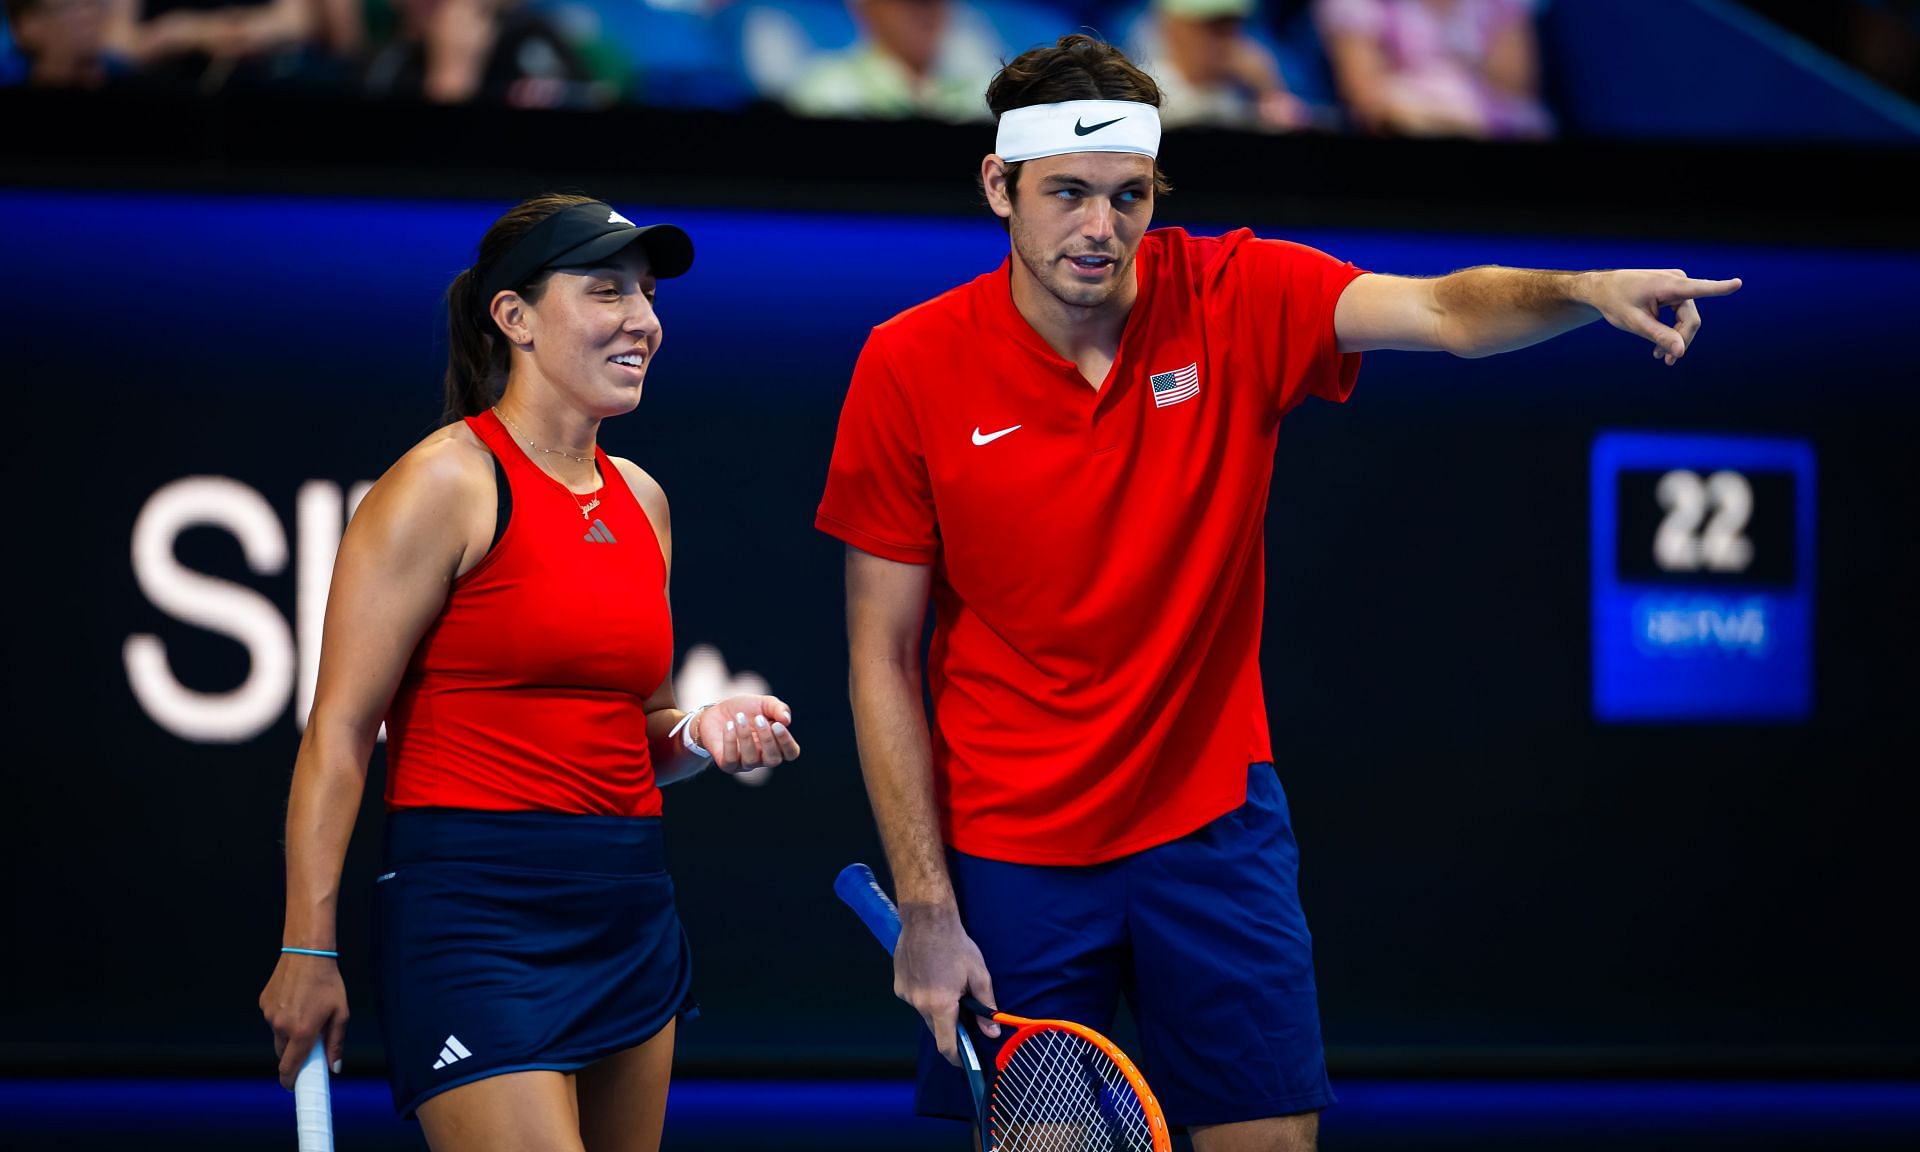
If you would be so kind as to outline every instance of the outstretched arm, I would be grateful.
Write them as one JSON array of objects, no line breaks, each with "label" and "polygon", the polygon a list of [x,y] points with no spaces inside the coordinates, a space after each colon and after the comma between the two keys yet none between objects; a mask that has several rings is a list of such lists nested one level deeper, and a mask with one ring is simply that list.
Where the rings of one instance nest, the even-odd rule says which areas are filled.
[{"label": "outstretched arm", "polygon": [[[1636,269],[1572,272],[1486,266],[1467,269],[1434,279],[1368,274],[1355,279],[1343,293],[1335,311],[1335,333],[1341,353],[1385,349],[1447,351],[1462,357],[1480,357],[1527,347],[1598,319],[1651,341],[1654,355],[1671,365],[1683,356],[1702,326],[1696,299],[1730,294],[1742,287],[1740,279],[1712,280],[1690,278],[1683,271]],[[1671,323],[1662,317],[1670,309]]]}]

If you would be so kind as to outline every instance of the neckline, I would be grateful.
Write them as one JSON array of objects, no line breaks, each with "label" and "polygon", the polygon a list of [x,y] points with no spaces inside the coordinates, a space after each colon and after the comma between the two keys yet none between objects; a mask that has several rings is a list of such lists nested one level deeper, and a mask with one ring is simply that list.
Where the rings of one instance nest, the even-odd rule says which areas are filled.
[{"label": "neckline", "polygon": [[1077,364],[1059,353],[1038,331],[1018,307],[1012,296],[1012,253],[1005,257],[997,270],[989,276],[989,292],[995,309],[1012,330],[1016,340],[1050,364],[1070,371],[1086,390],[1097,398],[1107,395],[1125,357],[1126,347],[1141,324],[1139,318],[1150,304],[1151,288],[1149,242],[1155,231],[1150,229],[1142,238],[1135,255],[1136,296],[1123,324],[1113,358],[1104,377],[1097,387],[1081,373]]},{"label": "neckline", "polygon": [[567,496],[579,510],[579,496],[594,497],[607,487],[607,474],[613,470],[604,450],[596,441],[594,448],[595,473],[598,483],[595,489],[585,493],[575,492],[550,473],[536,461],[491,406],[482,414],[491,420],[492,427],[514,447],[518,459],[526,464],[543,481]]}]

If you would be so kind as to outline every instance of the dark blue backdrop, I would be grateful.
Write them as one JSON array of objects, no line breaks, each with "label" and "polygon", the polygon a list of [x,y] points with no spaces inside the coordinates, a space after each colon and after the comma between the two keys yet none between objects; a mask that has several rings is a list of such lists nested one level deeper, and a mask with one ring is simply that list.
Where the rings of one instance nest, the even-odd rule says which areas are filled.
[{"label": "dark blue backdrop", "polygon": [[[1490,361],[1377,353],[1349,405],[1302,408],[1283,427],[1269,522],[1268,692],[1282,774],[1294,803],[1335,1064],[1509,1061],[1560,1052],[1573,1066],[1672,1059],[1715,1068],[1771,1060],[1914,1066],[1920,1011],[1894,939],[1905,880],[1910,747],[1919,494],[1909,443],[1920,363],[1905,317],[1920,254],[1873,251],[1491,235],[1292,231],[1244,220],[1376,270],[1429,275],[1480,262],[1568,268],[1650,265],[1747,279],[1737,297],[1708,303],[1703,338],[1677,369],[1658,365],[1637,340],[1600,326]],[[133,571],[132,528],[155,491],[186,476],[229,477],[259,494],[288,556],[250,563],[230,530],[188,526],[174,542],[180,564],[258,592],[302,650],[298,618],[317,604],[301,562],[325,566],[325,501],[373,477],[436,423],[444,340],[439,295],[503,203],[0,191],[13,604],[4,686],[16,738],[3,824],[13,942],[0,959],[13,1002],[0,1025],[0,1055],[108,1062],[162,1048],[180,1059],[250,1059],[267,1051],[253,1001],[272,964],[280,920],[279,822],[297,737],[294,699],[240,743],[199,743],[168,730],[129,688],[127,638],[157,636],[182,687],[227,692],[258,672],[246,646],[156,605]],[[697,238],[697,269],[659,296],[668,338],[642,407],[602,436],[660,477],[675,505],[678,638],[764,677],[794,704],[807,758],[759,789],[705,777],[668,792],[670,840],[707,1012],[684,1036],[686,1059],[730,1066],[903,1061],[916,1021],[889,996],[884,960],[828,892],[841,864],[881,858],[858,777],[845,698],[838,545],[810,529],[847,373],[869,325],[998,262],[1007,242],[993,220],[738,212],[621,202],[628,217],[677,221]],[[1624,429],[1783,434],[1812,444],[1820,477],[1813,713],[1782,725],[1602,725],[1593,719],[1589,671],[1588,458],[1597,434]],[[365,893],[380,827],[370,802],[350,856],[341,934],[360,1066],[379,1060],[365,957]]]}]

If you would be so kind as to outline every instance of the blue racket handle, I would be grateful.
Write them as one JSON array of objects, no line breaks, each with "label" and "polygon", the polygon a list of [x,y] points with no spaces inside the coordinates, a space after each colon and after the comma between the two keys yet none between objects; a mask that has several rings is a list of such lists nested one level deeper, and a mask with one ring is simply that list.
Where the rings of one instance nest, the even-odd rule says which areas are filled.
[{"label": "blue racket handle", "polygon": [[[895,949],[902,929],[897,907],[880,887],[871,869],[863,863],[853,863],[842,869],[834,883],[834,891],[859,917],[891,955]],[[963,1067],[975,1105],[975,1122],[982,1149],[994,1152],[995,1146],[990,1120],[986,1077],[964,1021],[959,1021],[956,1028],[956,1042],[963,1060]],[[961,1006],[975,1015],[991,1018],[994,1012],[969,995],[961,997]]]},{"label": "blue racket handle", "polygon": [[[834,891],[859,917],[890,954],[894,951],[901,931],[901,924],[896,906],[880,887],[870,867],[863,863],[852,863],[840,872],[834,883]],[[986,1006],[970,995],[963,995],[961,1003],[970,1013],[990,1019],[995,1010]]]},{"label": "blue racket handle", "polygon": [[852,863],[842,870],[835,880],[834,891],[858,916],[890,954],[894,951],[901,929],[901,925],[896,906],[880,887],[870,867],[863,863]]}]

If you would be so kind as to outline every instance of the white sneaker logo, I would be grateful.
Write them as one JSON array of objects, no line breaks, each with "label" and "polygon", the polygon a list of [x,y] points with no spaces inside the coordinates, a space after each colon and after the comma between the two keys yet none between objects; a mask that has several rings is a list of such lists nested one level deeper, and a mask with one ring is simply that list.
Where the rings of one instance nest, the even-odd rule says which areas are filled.
[{"label": "white sneaker logo", "polygon": [[431,1066],[435,1070],[441,1069],[473,1055],[455,1036],[449,1035],[439,1054],[439,1059]]},{"label": "white sneaker logo", "polygon": [[634,227],[633,223],[628,219],[620,214],[616,211],[610,211],[607,223],[617,223],[626,225],[630,227]]},{"label": "white sneaker logo", "polygon": [[972,431],[972,443],[977,446],[986,445],[1019,429],[1024,425],[1017,424],[989,434],[983,435],[978,426]]}]

